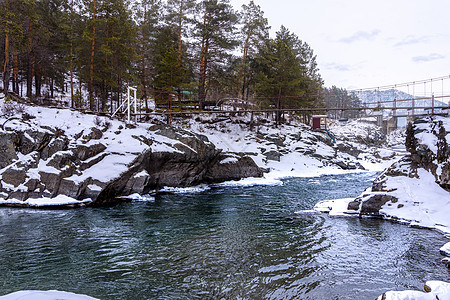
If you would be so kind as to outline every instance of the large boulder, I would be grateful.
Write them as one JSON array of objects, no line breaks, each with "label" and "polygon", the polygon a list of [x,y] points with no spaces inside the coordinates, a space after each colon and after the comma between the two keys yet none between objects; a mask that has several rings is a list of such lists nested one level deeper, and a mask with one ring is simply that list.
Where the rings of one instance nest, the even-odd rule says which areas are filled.
[{"label": "large boulder", "polygon": [[0,132],[0,169],[2,169],[7,166],[11,164],[12,162],[18,158],[16,151],[16,147],[19,141],[19,137],[14,133],[12,133]]},{"label": "large boulder", "polygon": [[[121,137],[144,151],[128,151],[119,139],[112,141],[107,138],[103,139],[104,133],[93,128],[87,139],[80,139],[81,135],[67,136],[62,131],[53,132],[48,129],[27,130],[26,134],[19,132],[0,135],[0,140],[4,139],[4,149],[0,154],[0,162],[3,168],[0,174],[0,198],[25,201],[29,198],[53,197],[64,195],[81,201],[88,198],[92,200],[92,205],[103,205],[114,201],[118,197],[137,193],[142,194],[165,187],[186,187],[200,184],[236,180],[246,177],[262,177],[262,171],[250,157],[238,154],[224,153],[216,148],[206,137],[167,126],[156,125],[149,128],[147,134],[142,134],[142,129],[126,128],[129,132],[123,133]],[[20,151],[27,158],[19,162],[17,152]]]},{"label": "large boulder", "polygon": [[245,156],[234,154],[223,154],[217,156],[208,169],[205,175],[205,181],[209,183],[213,183],[233,180],[237,180],[248,177],[263,177],[263,172],[249,156]]}]

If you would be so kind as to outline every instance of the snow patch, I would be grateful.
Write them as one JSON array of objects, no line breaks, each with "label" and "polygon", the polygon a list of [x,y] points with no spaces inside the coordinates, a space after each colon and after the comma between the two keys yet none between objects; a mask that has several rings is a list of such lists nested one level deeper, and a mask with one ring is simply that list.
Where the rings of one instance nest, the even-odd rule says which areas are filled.
[{"label": "snow patch", "polygon": [[141,195],[136,193],[126,196],[120,198],[127,199],[138,202],[154,202],[155,200],[155,198],[153,196],[149,195]]},{"label": "snow patch", "polygon": [[91,184],[92,185],[88,185],[88,189],[90,189],[92,191],[101,191],[102,189],[101,187],[97,185]]},{"label": "snow patch", "polygon": [[351,198],[343,198],[345,199],[327,200],[321,201],[316,204],[313,209],[316,211],[324,213],[329,213],[329,215],[336,216],[343,216],[348,214],[348,204],[355,199]]},{"label": "snow patch", "polygon": [[73,198],[63,195],[59,195],[53,198],[42,197],[44,198],[30,198],[25,201],[21,201],[16,199],[0,200],[0,205],[15,205],[35,207],[58,206],[74,205],[87,204],[91,203],[93,201],[91,199],[77,200]]},{"label": "snow patch", "polygon": [[140,172],[136,174],[135,174],[133,178],[138,178],[143,177],[150,176],[146,170],[144,170]]},{"label": "snow patch", "polygon": [[191,193],[198,193],[206,191],[210,189],[211,187],[207,185],[201,184],[203,185],[197,185],[199,186],[181,188],[173,187],[164,187],[163,189],[159,190],[159,192],[170,193],[178,194]]},{"label": "snow patch", "polygon": [[409,290],[405,291],[391,291],[387,292],[383,295],[378,297],[377,300],[383,300],[381,299],[388,300],[434,300],[438,299],[442,300],[446,299],[446,300],[450,299],[450,283],[438,281],[429,281],[425,283],[426,290],[431,291],[427,293],[417,291],[413,291]]},{"label": "snow patch", "polygon": [[272,178],[262,177],[264,178],[245,178],[238,181],[230,181],[218,184],[217,185],[217,186],[228,187],[246,187],[258,185],[283,185],[283,182],[280,180]]},{"label": "snow patch", "polygon": [[436,179],[432,174],[423,169],[418,169],[419,178],[411,178],[404,176],[388,177],[386,183],[387,188],[393,191],[388,194],[397,198],[398,202],[394,204],[389,202],[379,211],[388,219],[393,218],[407,222],[414,226],[437,229],[450,234],[450,219],[447,214],[450,210],[450,193],[446,191],[436,184]]},{"label": "snow patch", "polygon": [[239,160],[235,157],[230,157],[226,158],[221,161],[220,160],[220,164],[222,164],[237,163],[238,161]]},{"label": "snow patch", "polygon": [[98,299],[89,296],[67,292],[58,291],[54,290],[46,291],[28,290],[26,291],[20,291],[16,292],[6,295],[0,297],[1,300],[96,300]]},{"label": "snow patch", "polygon": [[450,257],[450,242],[446,244],[440,249],[440,251],[443,255],[448,256]]}]

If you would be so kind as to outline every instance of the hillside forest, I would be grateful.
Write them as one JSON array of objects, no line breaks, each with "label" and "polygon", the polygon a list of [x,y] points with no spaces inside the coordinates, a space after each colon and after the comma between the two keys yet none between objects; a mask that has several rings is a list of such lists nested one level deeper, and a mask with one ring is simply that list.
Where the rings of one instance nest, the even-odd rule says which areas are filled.
[{"label": "hillside forest", "polygon": [[197,103],[200,109],[228,98],[261,108],[289,108],[336,105],[337,98],[341,101],[355,101],[346,91],[335,87],[328,89],[324,87],[313,49],[283,25],[271,38],[269,23],[260,7],[252,1],[236,12],[228,0],[141,0],[137,1],[115,0],[0,0],[0,46],[1,86],[6,93],[11,92],[36,102],[63,94],[71,107],[107,112],[118,106],[122,101],[128,86],[138,87],[138,95],[148,111],[148,99],[154,99],[158,104],[175,107],[174,103]]}]

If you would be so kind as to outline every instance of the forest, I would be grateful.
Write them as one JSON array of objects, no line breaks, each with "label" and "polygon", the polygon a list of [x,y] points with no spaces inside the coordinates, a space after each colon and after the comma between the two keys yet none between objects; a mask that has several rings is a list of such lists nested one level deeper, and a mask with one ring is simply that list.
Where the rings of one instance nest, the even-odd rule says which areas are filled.
[{"label": "forest", "polygon": [[0,55],[2,86],[5,93],[12,92],[36,102],[55,97],[56,93],[65,94],[70,107],[106,112],[111,111],[121,103],[128,86],[137,87],[139,96],[148,111],[148,100],[153,99],[160,105],[175,109],[194,103],[201,109],[227,99],[261,108],[292,108],[318,106],[334,97],[324,97],[333,89],[324,89],[314,53],[309,45],[282,25],[272,38],[269,34],[270,26],[260,6],[251,1],[237,12],[227,0],[141,0],[137,1],[115,0],[0,0]]}]

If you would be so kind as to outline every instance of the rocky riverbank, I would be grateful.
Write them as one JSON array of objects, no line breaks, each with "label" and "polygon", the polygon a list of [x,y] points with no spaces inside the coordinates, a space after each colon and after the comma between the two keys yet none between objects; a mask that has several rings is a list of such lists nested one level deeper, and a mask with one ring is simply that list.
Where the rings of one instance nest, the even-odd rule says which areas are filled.
[{"label": "rocky riverbank", "polygon": [[313,131],[309,126],[296,122],[277,126],[264,116],[236,115],[199,116],[195,118],[173,120],[172,126],[163,125],[165,120],[157,117],[144,123],[133,125],[103,117],[88,115],[66,109],[56,109],[22,105],[0,97],[0,205],[33,207],[102,205],[114,202],[134,194],[144,195],[168,187],[180,188],[250,178],[247,182],[260,183],[272,182],[278,178],[342,173],[350,171],[375,170],[395,159],[395,152],[386,148],[386,137],[375,125],[359,122],[333,126],[330,131],[336,136],[336,142],[326,131]]},{"label": "rocky riverbank", "polygon": [[[316,210],[334,215],[353,215],[383,218],[410,225],[415,227],[436,229],[446,234],[450,234],[450,219],[448,215],[450,211],[450,117],[430,117],[420,119],[408,125],[405,144],[409,154],[393,164],[378,176],[371,187],[355,199],[343,199],[319,202],[316,206]],[[445,282],[431,281],[426,283],[425,288],[426,293],[418,291],[389,291],[377,299],[447,299],[450,294],[450,284]],[[441,261],[449,268],[450,244],[448,243],[439,250],[446,257]]]},{"label": "rocky riverbank", "polygon": [[116,201],[118,197],[136,193],[143,194],[166,187],[184,187],[207,183],[214,183],[250,177],[261,177],[263,173],[253,160],[244,154],[223,151],[215,147],[205,136],[163,125],[142,124],[130,125],[100,117],[85,115],[66,109],[61,110],[45,108],[25,107],[13,115],[5,116],[1,119],[0,138],[0,205],[15,206],[46,206],[60,205],[71,206],[102,205]]},{"label": "rocky riverbank", "polygon": [[335,214],[345,214],[385,218],[419,227],[434,228],[450,234],[450,220],[447,215],[450,209],[450,117],[434,117],[417,120],[407,128],[406,145],[409,154],[393,164],[378,176],[371,187],[354,200],[346,200],[330,202],[322,202],[317,205],[317,209]]}]

